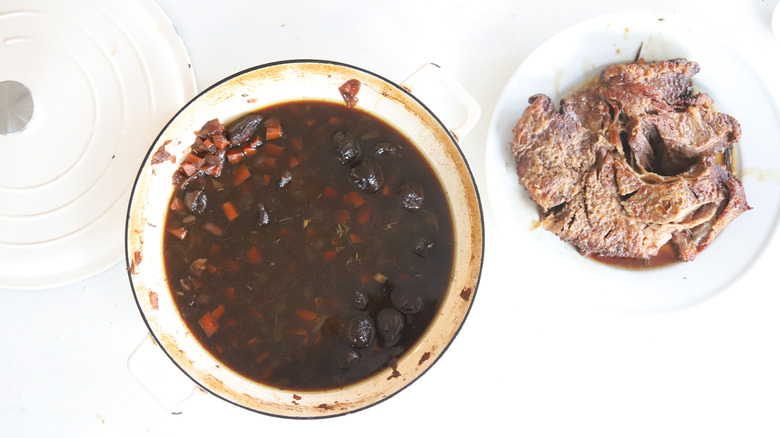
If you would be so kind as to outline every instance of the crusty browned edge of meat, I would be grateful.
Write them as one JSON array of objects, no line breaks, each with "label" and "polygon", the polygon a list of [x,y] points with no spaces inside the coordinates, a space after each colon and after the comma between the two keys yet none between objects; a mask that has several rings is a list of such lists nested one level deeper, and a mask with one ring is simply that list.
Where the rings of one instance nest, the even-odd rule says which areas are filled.
[{"label": "crusty browned edge of meat", "polygon": [[741,126],[733,117],[716,111],[709,95],[692,91],[691,79],[699,70],[698,64],[683,58],[648,64],[644,62],[611,65],[603,70],[598,83],[575,92],[562,100],[557,111],[550,97],[541,94],[530,96],[528,105],[513,131],[514,137],[510,146],[520,183],[539,207],[541,226],[577,247],[584,254],[645,259],[655,255],[670,240],[683,261],[691,261],[735,218],[749,209],[742,184],[727,167],[717,162],[714,157],[741,138]]}]

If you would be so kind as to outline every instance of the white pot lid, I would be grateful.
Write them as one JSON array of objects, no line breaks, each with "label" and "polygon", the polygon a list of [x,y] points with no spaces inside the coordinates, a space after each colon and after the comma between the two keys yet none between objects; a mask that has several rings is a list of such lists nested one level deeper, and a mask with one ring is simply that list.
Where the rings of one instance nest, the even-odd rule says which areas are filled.
[{"label": "white pot lid", "polygon": [[4,164],[0,175],[0,287],[23,289],[42,289],[70,283],[101,272],[121,260],[124,253],[124,222],[133,180],[153,140],[172,115],[198,92],[186,49],[165,14],[152,0],[115,1],[93,0],[0,0],[0,111],[0,155]]}]

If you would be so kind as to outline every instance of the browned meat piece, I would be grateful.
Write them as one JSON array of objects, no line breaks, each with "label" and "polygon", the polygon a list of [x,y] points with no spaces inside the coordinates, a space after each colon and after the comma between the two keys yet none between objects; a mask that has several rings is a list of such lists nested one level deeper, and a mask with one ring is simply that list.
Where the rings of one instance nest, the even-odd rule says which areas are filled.
[{"label": "browned meat piece", "polygon": [[651,64],[639,63],[614,65],[605,69],[597,83],[562,100],[559,111],[547,95],[534,95],[529,100],[529,105],[515,127],[511,148],[520,182],[539,206],[542,226],[579,248],[582,253],[618,257],[645,258],[655,255],[661,247],[671,240],[684,261],[693,260],[732,219],[749,209],[741,183],[725,166],[716,163],[714,157],[741,136],[740,126],[733,117],[714,111],[711,97],[705,94],[692,94],[690,79],[700,70],[697,64],[683,58]]}]

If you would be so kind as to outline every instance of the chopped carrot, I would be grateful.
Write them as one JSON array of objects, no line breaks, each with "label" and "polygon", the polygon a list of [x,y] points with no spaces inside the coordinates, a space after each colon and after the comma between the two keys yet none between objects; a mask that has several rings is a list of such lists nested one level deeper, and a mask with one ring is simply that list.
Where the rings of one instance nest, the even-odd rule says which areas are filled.
[{"label": "chopped carrot", "polygon": [[260,312],[254,307],[252,307],[251,309],[250,307],[250,312],[256,317],[259,319],[264,319],[264,315]]},{"label": "chopped carrot", "polygon": [[341,224],[343,225],[348,223],[350,219],[350,214],[347,210],[343,210],[341,211],[340,211],[338,216],[337,219],[337,223]]},{"label": "chopped carrot", "polygon": [[326,186],[323,191],[323,194],[327,197],[329,197],[333,198],[337,196],[338,196],[338,190],[330,186]]},{"label": "chopped carrot", "polygon": [[271,180],[271,176],[268,174],[264,174],[262,178],[264,186],[269,184]]},{"label": "chopped carrot", "polygon": [[199,324],[204,331],[207,337],[211,337],[215,333],[219,327],[219,323],[211,312],[206,312],[199,320]]},{"label": "chopped carrot", "polygon": [[206,269],[210,272],[208,273],[212,274],[212,275],[217,273],[218,269],[216,266],[210,263],[207,263],[206,265]]},{"label": "chopped carrot", "polygon": [[294,231],[290,228],[286,227],[282,227],[280,230],[280,235],[286,237],[290,237],[294,236]]},{"label": "chopped carrot", "polygon": [[183,171],[189,176],[193,176],[200,168],[203,164],[203,158],[198,156],[193,153],[189,153],[182,162],[180,166]]},{"label": "chopped carrot", "polygon": [[357,191],[353,191],[345,195],[341,198],[346,202],[356,207],[363,205],[365,201],[361,195]]},{"label": "chopped carrot", "polygon": [[213,141],[209,138],[205,138],[207,139],[203,140],[203,146],[208,149],[209,148],[213,145],[214,145]]},{"label": "chopped carrot", "polygon": [[179,212],[184,211],[184,204],[181,198],[177,196],[172,198],[172,200],[170,204],[170,210],[177,211]]},{"label": "chopped carrot", "polygon": [[298,166],[300,163],[300,159],[299,159],[296,157],[290,157],[288,161],[288,163],[290,168],[294,168]]},{"label": "chopped carrot", "polygon": [[212,244],[210,248],[209,253],[210,255],[215,256],[219,254],[221,250],[220,246],[216,244]]},{"label": "chopped carrot", "polygon": [[291,144],[294,149],[298,151],[302,150],[303,146],[302,141],[300,137],[295,137],[291,139]]},{"label": "chopped carrot", "polygon": [[226,287],[225,290],[225,295],[227,299],[232,301],[234,299],[235,295],[235,288],[233,287]]},{"label": "chopped carrot", "polygon": [[187,229],[183,227],[167,227],[166,230],[169,233],[175,236],[181,240],[185,239],[188,233]]},{"label": "chopped carrot", "polygon": [[256,136],[253,136],[249,143],[245,146],[244,151],[246,152],[248,147],[256,151],[256,147],[257,148],[262,145],[263,141],[258,135],[254,135]]},{"label": "chopped carrot", "polygon": [[308,332],[305,330],[299,329],[295,329],[290,331],[290,334],[297,336],[301,336],[302,338],[302,342],[304,345],[308,344],[308,340],[309,336]]},{"label": "chopped carrot", "polygon": [[216,343],[215,347],[218,353],[221,354],[224,352],[224,348],[221,345],[217,344]]},{"label": "chopped carrot", "polygon": [[270,156],[277,157],[281,155],[284,151],[283,147],[273,143],[266,143],[265,146],[265,150]]},{"label": "chopped carrot", "polygon": [[381,193],[383,194],[381,195],[387,196],[391,194],[391,190],[389,186],[390,185],[384,185],[384,186]]},{"label": "chopped carrot", "polygon": [[229,269],[230,270],[234,272],[238,272],[240,269],[241,268],[238,263],[234,260],[228,260],[226,263],[226,264]]},{"label": "chopped carrot", "polygon": [[250,346],[256,344],[260,341],[259,337],[256,336],[252,338],[245,343],[246,346]]},{"label": "chopped carrot", "polygon": [[258,263],[262,260],[261,259],[260,253],[257,247],[251,247],[247,252],[247,256],[248,260],[252,263]]},{"label": "chopped carrot", "polygon": [[268,167],[275,167],[276,165],[276,160],[273,158],[267,158],[262,161],[262,165]]},{"label": "chopped carrot", "polygon": [[372,210],[366,209],[365,210],[361,210],[359,214],[358,215],[357,219],[359,223],[364,225],[368,223],[370,220],[372,216]]},{"label": "chopped carrot", "polygon": [[266,359],[269,354],[267,351],[262,353],[256,357],[256,362],[259,363]]},{"label": "chopped carrot", "polygon": [[328,119],[328,124],[333,125],[341,124],[342,122],[343,121],[339,118],[335,116],[331,116],[329,120]]},{"label": "chopped carrot", "polygon": [[213,314],[214,318],[218,320],[224,313],[225,312],[225,308],[224,305],[220,304],[219,306],[212,311],[212,316]]},{"label": "chopped carrot", "polygon": [[372,276],[370,274],[364,273],[360,275],[361,284],[367,284],[372,280]]},{"label": "chopped carrot", "polygon": [[334,236],[331,241],[331,245],[335,246],[333,247],[338,247],[339,245],[339,238],[338,236]]},{"label": "chopped carrot", "polygon": [[271,117],[273,118],[266,119],[264,123],[266,128],[266,140],[271,140],[280,138],[282,135],[282,128],[279,119],[275,117]]},{"label": "chopped carrot", "polygon": [[337,253],[333,250],[329,250],[324,253],[324,256],[327,261],[331,261],[335,260],[336,254]]},{"label": "chopped carrot", "polygon": [[308,322],[313,322],[317,319],[317,314],[314,312],[306,310],[301,309],[297,311],[297,316],[302,320]]},{"label": "chopped carrot", "polygon": [[360,241],[360,237],[358,234],[354,233],[349,233],[349,237],[351,242],[354,243],[359,243]]},{"label": "chopped carrot", "polygon": [[239,216],[239,212],[235,206],[230,200],[222,204],[222,209],[225,215],[229,221],[233,221],[235,219]]},{"label": "chopped carrot", "polygon": [[241,164],[235,171],[233,177],[234,175],[234,181],[235,185],[239,185],[251,176],[251,173],[248,168],[245,164]]},{"label": "chopped carrot", "polygon": [[226,329],[231,327],[237,325],[237,321],[235,318],[229,317],[227,318],[226,318],[222,324],[222,328],[223,327]]},{"label": "chopped carrot", "polygon": [[258,150],[254,147],[251,146],[251,144],[246,144],[242,149],[244,155],[247,156],[252,156],[257,154]]},{"label": "chopped carrot", "polygon": [[224,149],[228,144],[228,142],[224,135],[217,134],[212,136],[212,139],[215,146],[220,150]]},{"label": "chopped carrot", "polygon": [[211,222],[207,222],[203,224],[203,228],[210,233],[216,236],[222,236],[223,232],[224,232],[222,228],[215,224]]},{"label": "chopped carrot", "polygon": [[244,155],[244,152],[242,148],[232,148],[226,154],[229,161],[234,164],[239,162],[243,159]]},{"label": "chopped carrot", "polygon": [[238,191],[242,196],[243,197],[250,197],[252,192],[253,192],[253,188],[251,184],[241,184],[236,187],[238,187]]}]

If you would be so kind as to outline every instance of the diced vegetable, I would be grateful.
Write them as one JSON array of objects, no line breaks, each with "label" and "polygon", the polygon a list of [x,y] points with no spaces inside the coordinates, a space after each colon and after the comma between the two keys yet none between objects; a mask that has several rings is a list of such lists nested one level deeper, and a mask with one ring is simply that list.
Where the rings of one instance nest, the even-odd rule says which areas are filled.
[{"label": "diced vegetable", "polygon": [[186,228],[182,227],[167,227],[166,230],[169,233],[175,236],[181,240],[183,240],[187,237],[188,231]]},{"label": "diced vegetable", "polygon": [[213,135],[212,138],[214,145],[220,150],[224,149],[228,144],[229,143],[224,135]]},{"label": "diced vegetable", "polygon": [[250,311],[256,318],[260,319],[264,319],[264,314],[263,314],[260,312],[254,307],[253,307],[249,309],[251,310]]},{"label": "diced vegetable", "polygon": [[267,158],[262,161],[262,165],[266,167],[272,168],[276,167],[276,160],[273,158]]},{"label": "diced vegetable", "polygon": [[372,210],[366,209],[359,211],[357,219],[360,224],[365,225],[369,222],[371,218],[373,213]]},{"label": "diced vegetable", "polygon": [[181,198],[177,196],[174,196],[170,204],[170,210],[179,212],[184,211],[184,204]]},{"label": "diced vegetable", "polygon": [[282,128],[279,119],[275,117],[265,120],[266,134],[266,140],[272,140],[280,138],[282,135]]},{"label": "diced vegetable", "polygon": [[297,151],[303,150],[303,146],[302,141],[300,137],[295,137],[291,139],[291,144],[293,148]]},{"label": "diced vegetable", "polygon": [[245,164],[242,164],[238,167],[237,167],[234,173],[234,181],[235,185],[239,185],[246,180],[251,176],[251,172]]},{"label": "diced vegetable", "polygon": [[206,312],[199,320],[199,324],[203,330],[207,337],[211,337],[215,333],[219,327],[219,324],[217,320],[211,312]]},{"label": "diced vegetable", "polygon": [[238,217],[239,213],[232,201],[228,201],[222,204],[222,209],[225,215],[229,221],[232,221]]},{"label": "diced vegetable", "polygon": [[236,163],[240,162],[244,157],[244,152],[243,148],[230,148],[227,153],[227,157],[230,162],[235,164]]},{"label": "diced vegetable", "polygon": [[297,316],[302,320],[308,322],[313,322],[317,319],[317,314],[314,312],[306,310],[300,309],[297,312]]},{"label": "diced vegetable", "polygon": [[265,150],[267,154],[274,157],[278,157],[284,153],[284,148],[276,144],[272,143],[266,143],[265,146]]},{"label": "diced vegetable", "polygon": [[353,191],[343,196],[343,200],[348,203],[356,207],[362,206],[365,202],[365,199],[357,191]]},{"label": "diced vegetable", "polygon": [[247,252],[247,259],[252,263],[258,263],[262,260],[261,259],[260,253],[257,247],[251,247]]},{"label": "diced vegetable", "polygon": [[323,194],[327,197],[334,198],[338,196],[338,192],[335,188],[328,186],[326,186],[323,190]]},{"label": "diced vegetable", "polygon": [[203,163],[203,158],[193,153],[189,153],[179,167],[186,173],[187,176],[193,176],[201,167]]}]

